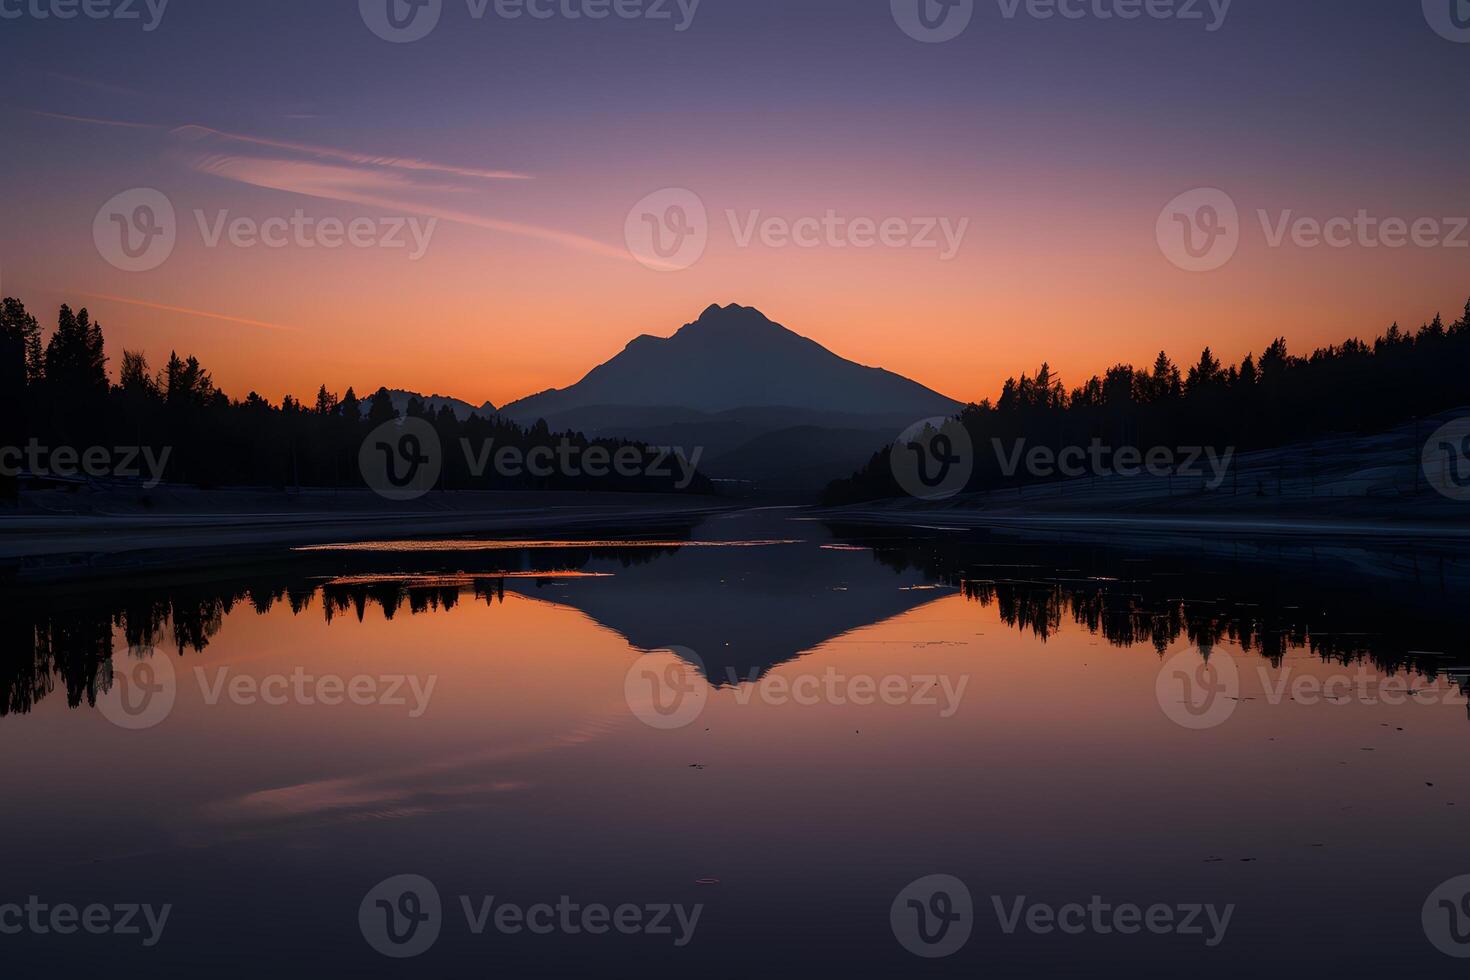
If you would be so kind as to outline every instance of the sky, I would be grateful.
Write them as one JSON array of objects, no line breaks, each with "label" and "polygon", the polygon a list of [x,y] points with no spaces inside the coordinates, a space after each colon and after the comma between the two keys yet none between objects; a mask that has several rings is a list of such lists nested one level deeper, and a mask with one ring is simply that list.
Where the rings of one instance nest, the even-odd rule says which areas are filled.
[{"label": "sky", "polygon": [[[902,373],[962,401],[994,396],[1005,378],[1049,362],[1071,386],[1117,362],[1150,363],[1161,348],[1190,363],[1206,345],[1231,362],[1283,335],[1295,351],[1462,312],[1470,286],[1470,37],[1435,0],[1150,0],[1164,16],[1118,17],[1131,0],[1059,0],[1071,16],[1041,17],[1051,0],[980,0],[954,37],[923,34],[914,0],[438,0],[438,21],[398,0],[406,39],[386,19],[388,0],[169,0],[87,0],[108,17],[58,17],[68,0],[0,0],[0,286],[52,325],[61,302],[88,307],[105,326],[114,369],[124,349],[143,349],[157,367],[171,350],[197,355],[234,398],[397,387],[499,404],[577,379],[641,334],[669,335],[712,303],[749,305],[848,358]],[[955,32],[966,10],[922,0],[941,34]],[[1300,221],[1337,222],[1330,245]]]}]

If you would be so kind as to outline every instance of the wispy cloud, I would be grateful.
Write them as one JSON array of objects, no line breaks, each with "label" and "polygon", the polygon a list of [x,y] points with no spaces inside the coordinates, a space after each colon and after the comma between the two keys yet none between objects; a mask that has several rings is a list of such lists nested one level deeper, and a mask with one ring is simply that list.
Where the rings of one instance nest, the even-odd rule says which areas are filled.
[{"label": "wispy cloud", "polygon": [[318,145],[279,140],[229,132],[198,125],[187,125],[173,129],[170,135],[192,141],[215,139],[247,144],[327,159],[332,159],[363,166],[398,170],[423,171],[453,176],[494,180],[531,180],[531,175],[505,170],[491,170],[450,165],[406,157],[374,155]]},{"label": "wispy cloud", "polygon": [[107,294],[84,292],[80,294],[85,298],[117,303],[150,309],[158,311],[197,317],[279,331],[296,332],[301,328],[219,313],[164,304],[138,299]]},{"label": "wispy cloud", "polygon": [[[534,179],[520,172],[459,166],[409,157],[369,154],[351,150],[236,133],[201,125],[165,126],[37,111],[38,115],[87,124],[162,131],[182,144],[201,148],[186,161],[195,171],[257,187],[438,219],[460,225],[529,238],[609,258],[635,261],[626,249],[571,232],[481,214],[459,207],[447,207],[423,200],[425,194],[462,193],[470,189],[463,180],[518,181]],[[209,152],[223,143],[242,148],[237,152]],[[245,148],[272,151],[272,155],[246,152]],[[316,158],[312,160],[282,159],[282,155]]]},{"label": "wispy cloud", "polygon": [[211,155],[195,159],[194,166],[198,171],[249,185],[382,209],[426,216],[466,226],[537,239],[611,258],[633,260],[627,251],[588,237],[549,228],[485,216],[457,208],[447,208],[405,196],[424,188],[397,175],[303,162],[239,156]]},{"label": "wispy cloud", "polygon": [[93,125],[162,131],[182,140],[196,142],[215,140],[240,143],[364,166],[392,170],[417,171],[459,177],[492,180],[531,180],[531,175],[512,171],[468,167],[392,155],[370,154],[351,150],[236,133],[196,124],[176,126],[108,119],[31,109],[32,114],[44,117]]},{"label": "wispy cloud", "polygon": [[162,131],[165,127],[154,124],[117,120],[113,120],[39,110],[29,110],[34,115],[54,119],[107,127]]}]

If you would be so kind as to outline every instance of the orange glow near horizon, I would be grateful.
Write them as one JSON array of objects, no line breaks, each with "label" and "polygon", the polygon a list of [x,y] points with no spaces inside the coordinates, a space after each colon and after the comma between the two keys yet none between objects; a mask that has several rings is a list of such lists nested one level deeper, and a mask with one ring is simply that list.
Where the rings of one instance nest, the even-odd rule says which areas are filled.
[{"label": "orange glow near horizon", "polygon": [[[1396,321],[1411,330],[1440,312],[1456,321],[1470,292],[1461,249],[1270,248],[1256,211],[1325,217],[1367,208],[1382,216],[1463,213],[1428,194],[1376,195],[1348,186],[1280,179],[1251,185],[1248,161],[1226,160],[1242,216],[1242,245],[1231,263],[1206,275],[1179,270],[1164,257],[1155,238],[1155,221],[1166,200],[1202,176],[1187,169],[1146,167],[1136,172],[1068,171],[1030,169],[1024,152],[971,174],[959,158],[930,163],[938,178],[914,186],[902,154],[869,153],[861,170],[831,171],[827,158],[848,148],[791,145],[791,172],[778,182],[752,176],[736,162],[701,158],[666,169],[612,164],[591,184],[554,171],[506,180],[499,170],[433,164],[413,157],[372,167],[337,149],[330,162],[266,159],[251,139],[200,127],[115,129],[50,118],[30,118],[25,127],[75,127],[74,139],[138,141],[153,162],[111,186],[164,186],[177,212],[178,245],[161,268],[127,273],[104,262],[91,236],[100,198],[94,182],[60,176],[16,207],[15,224],[37,229],[27,251],[6,258],[0,289],[23,300],[49,328],[61,303],[88,307],[104,327],[114,372],[124,350],[143,350],[156,369],[172,351],[197,356],[229,396],[312,399],[319,385],[364,395],[382,386],[502,405],[537,392],[572,385],[639,335],[669,336],[712,304],[745,304],[850,360],[899,373],[962,402],[996,397],[1006,378],[1032,372],[1045,360],[1070,388],[1120,362],[1148,365],[1161,348],[1186,366],[1207,346],[1230,363],[1284,335],[1296,354],[1351,337],[1372,338]],[[755,216],[793,221],[833,211],[846,219],[931,216],[969,224],[957,254],[947,262],[932,248],[741,245],[736,228]],[[262,222],[299,212],[312,218],[438,220],[419,259],[406,248],[237,247],[207,240],[220,214]],[[681,272],[656,272],[636,263],[623,244],[628,209],[651,190],[683,183],[696,188],[709,213],[709,245],[700,261]]]},{"label": "orange glow near horizon", "polygon": [[[1387,295],[1367,279],[1319,269],[1316,284],[1282,269],[1271,272],[1272,290],[1243,297],[1227,269],[1218,283],[1193,284],[1171,269],[1157,274],[1164,286],[1152,290],[1126,275],[1117,258],[1059,283],[1025,275],[1016,259],[970,262],[972,281],[1005,282],[1005,289],[932,281],[916,269],[902,294],[863,295],[857,288],[883,274],[857,258],[780,257],[774,263],[809,266],[811,274],[744,290],[691,284],[696,275],[625,270],[622,297],[605,281],[571,295],[539,293],[527,274],[514,276],[523,295],[476,296],[472,282],[442,281],[425,290],[426,303],[404,292],[347,299],[287,278],[261,293],[247,283],[190,281],[179,292],[176,305],[118,295],[28,289],[19,293],[49,330],[59,303],[88,307],[105,328],[114,371],[124,349],[143,349],[157,368],[172,350],[198,356],[227,394],[240,399],[251,389],[275,401],[288,394],[310,401],[320,383],[339,393],[353,385],[360,396],[384,386],[501,405],[545,389],[568,387],[642,333],[668,337],[711,303],[753,305],[772,319],[849,359],[902,374],[962,402],[995,397],[1004,381],[1048,361],[1070,387],[1120,361],[1146,365],[1161,348],[1186,365],[1207,345],[1230,364],[1283,335],[1297,354],[1353,336],[1371,338],[1395,322],[1412,329],[1440,312],[1453,322],[1464,304],[1457,269],[1400,269],[1382,277],[1394,284]],[[1315,262],[1293,262],[1305,276]],[[370,269],[360,279],[382,283]]]}]

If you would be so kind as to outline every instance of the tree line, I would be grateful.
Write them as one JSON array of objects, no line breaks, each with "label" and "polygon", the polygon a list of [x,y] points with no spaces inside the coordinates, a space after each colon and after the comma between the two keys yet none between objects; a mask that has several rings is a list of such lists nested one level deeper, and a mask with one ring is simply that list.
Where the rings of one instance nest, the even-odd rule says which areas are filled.
[{"label": "tree line", "polygon": [[[1395,324],[1371,343],[1355,338],[1299,356],[1290,353],[1285,337],[1273,340],[1258,357],[1249,353],[1239,365],[1224,365],[1208,346],[1195,363],[1183,368],[1162,351],[1151,366],[1141,368],[1121,363],[1069,390],[1047,362],[1033,375],[1007,379],[998,398],[970,405],[958,416],[975,449],[974,468],[966,493],[1033,481],[1023,470],[1007,475],[992,448],[995,440],[1008,447],[1018,440],[1055,450],[1099,441],[1110,447],[1232,447],[1241,452],[1273,448],[1336,433],[1370,433],[1470,403],[1470,301],[1460,319],[1448,327],[1440,314],[1414,332]],[[835,505],[904,496],[885,448],[852,477],[832,482],[823,494],[824,503]]]},{"label": "tree line", "polygon": [[[85,310],[62,305],[50,336],[19,299],[0,300],[0,447],[19,447],[33,440],[47,447],[149,447],[169,451],[165,481],[201,487],[362,488],[366,485],[358,460],[365,439],[376,428],[399,417],[388,389],[382,387],[364,400],[350,387],[340,396],[323,383],[310,403],[289,395],[276,405],[252,390],[241,400],[224,393],[196,357],[172,353],[155,372],[143,351],[123,350],[114,382],[110,379],[103,327]],[[710,493],[713,487],[702,474],[689,479],[676,466],[652,465],[663,453],[627,440],[590,439],[578,433],[552,433],[543,421],[526,428],[499,416],[458,418],[447,405],[434,412],[415,396],[404,413],[432,424],[443,449],[443,471],[437,487],[442,490],[584,490]],[[491,466],[477,472],[476,459],[461,450],[466,440],[471,447],[514,448],[524,456],[541,447],[554,451],[566,443],[583,452],[596,445],[613,455],[630,447],[651,465],[607,469],[603,475],[561,472],[541,476],[529,468],[506,474]],[[0,477],[0,496],[15,498],[17,481]]]}]

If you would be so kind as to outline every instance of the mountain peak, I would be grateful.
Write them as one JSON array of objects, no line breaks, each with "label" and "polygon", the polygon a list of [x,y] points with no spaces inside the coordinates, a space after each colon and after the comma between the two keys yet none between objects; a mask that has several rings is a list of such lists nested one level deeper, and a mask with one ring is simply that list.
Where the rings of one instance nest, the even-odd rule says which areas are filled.
[{"label": "mountain peak", "polygon": [[695,322],[686,325],[684,329],[694,328],[707,329],[734,329],[765,325],[774,325],[772,321],[757,309],[732,303],[723,307],[713,304],[706,309]]},{"label": "mountain peak", "polygon": [[958,411],[962,405],[907,379],[845,360],[821,345],[773,321],[757,309],[734,304],[709,306],[696,321],[684,325],[671,337],[639,336],[612,360],[597,367],[573,387],[530,397],[502,409],[506,415],[531,421],[579,408],[619,406],[664,407],[710,412],[763,407],[783,407],[855,414],[943,415]]},{"label": "mountain peak", "polygon": [[698,322],[726,320],[732,320],[738,318],[757,318],[769,322],[768,318],[758,310],[752,307],[745,307],[735,303],[731,303],[723,307],[716,303],[709,306],[701,315]]}]

